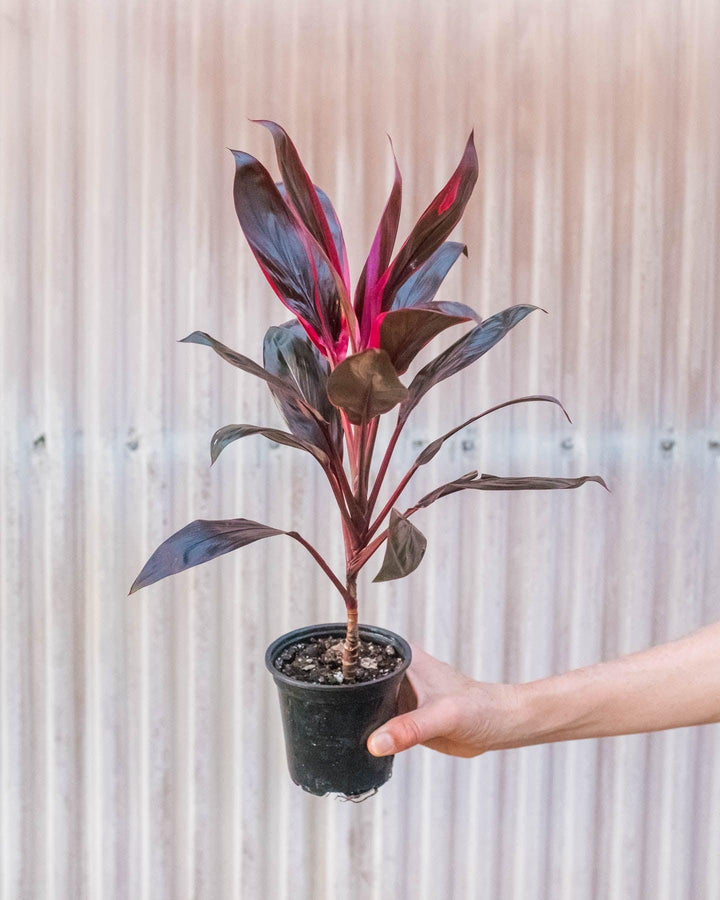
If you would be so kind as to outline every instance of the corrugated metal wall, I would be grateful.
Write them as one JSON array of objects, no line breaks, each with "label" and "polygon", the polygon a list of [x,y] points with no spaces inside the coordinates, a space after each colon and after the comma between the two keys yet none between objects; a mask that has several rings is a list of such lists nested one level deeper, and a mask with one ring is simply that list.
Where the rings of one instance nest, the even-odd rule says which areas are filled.
[{"label": "corrugated metal wall", "polygon": [[454,497],[423,515],[430,550],[419,572],[398,585],[362,586],[363,618],[399,630],[477,678],[529,679],[671,638],[719,616],[720,321],[718,249],[720,200],[720,6],[713,0],[402,2],[187,0],[104,2],[3,0],[0,27],[0,236],[2,308],[0,453],[1,773],[0,895],[2,900],[254,898],[494,898],[719,898],[720,889],[720,731],[715,728],[507,752],[459,762],[420,749],[397,760],[395,776],[376,798],[359,805],[306,796],[286,778],[276,700],[262,660],[265,644],[286,628],[342,616],[338,599],[300,547],[280,538],[133,595],[125,595],[144,558],[164,536],[193,518],[241,515],[299,529],[341,563],[337,527],[324,486],[306,456],[253,439],[235,445],[210,472],[207,440],[221,423],[277,421],[267,391],[202,349],[174,342],[197,327],[258,358],[265,327],[285,318],[243,243],[231,203],[231,145],[271,159],[271,141],[247,116],[277,118],[291,131],[315,179],[334,196],[357,274],[391,181],[390,132],[406,178],[405,229],[453,168],[473,124],[481,155],[481,180],[459,233],[471,248],[442,293],[490,313],[514,302],[537,302],[551,313],[523,324],[482,362],[426,399],[407,430],[393,472],[399,476],[422,443],[491,403],[534,390],[560,395],[575,418],[570,428],[554,409],[514,409],[457,438],[422,472],[408,498],[472,467],[507,474],[604,474],[614,493],[590,486],[573,494]]}]

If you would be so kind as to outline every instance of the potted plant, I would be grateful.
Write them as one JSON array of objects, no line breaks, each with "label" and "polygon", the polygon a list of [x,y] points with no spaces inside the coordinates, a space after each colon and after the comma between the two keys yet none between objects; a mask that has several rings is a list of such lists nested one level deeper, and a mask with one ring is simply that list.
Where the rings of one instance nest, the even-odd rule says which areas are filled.
[{"label": "potted plant", "polygon": [[[234,202],[241,228],[269,284],[295,318],[266,332],[261,365],[202,332],[191,333],[183,342],[207,345],[227,362],[267,383],[288,429],[237,423],[220,428],[211,439],[212,462],[233,441],[254,434],[306,452],[322,468],[340,513],[345,553],[344,578],[333,571],[320,551],[299,534],[245,519],[191,522],[156,548],[134,583],[130,592],[264,538],[285,534],[305,547],[345,601],[346,622],[306,627],[277,638],[267,649],[266,661],[279,689],[289,766],[294,781],[314,794],[337,792],[354,798],[377,788],[391,776],[392,758],[373,758],[364,747],[368,734],[394,714],[398,687],[412,656],[407,641],[390,631],[358,624],[357,575],[382,546],[385,554],[374,581],[398,579],[414,572],[423,557],[427,541],[410,518],[442,497],[460,491],[573,489],[590,480],[605,485],[598,475],[575,478],[506,477],[470,472],[441,485],[401,512],[398,500],[418,469],[431,461],[449,438],[463,428],[501,408],[520,403],[551,402],[564,409],[555,397],[535,395],[512,399],[477,414],[427,445],[383,503],[379,502],[391,457],[410,414],[430,389],[480,358],[537,307],[523,303],[482,319],[464,304],[434,299],[443,280],[466,246],[446,240],[460,219],[478,177],[478,161],[471,133],[456,171],[421,216],[393,258],[401,205],[401,177],[396,160],[394,182],[364,267],[352,294],[346,251],[339,220],[327,195],[313,184],[286,132],[277,123],[261,120],[273,136],[282,182],[277,185],[257,158],[235,150]],[[467,323],[471,326],[453,345],[417,370],[406,386],[401,379],[425,345],[446,329]],[[373,470],[380,417],[395,410],[395,427]]]}]

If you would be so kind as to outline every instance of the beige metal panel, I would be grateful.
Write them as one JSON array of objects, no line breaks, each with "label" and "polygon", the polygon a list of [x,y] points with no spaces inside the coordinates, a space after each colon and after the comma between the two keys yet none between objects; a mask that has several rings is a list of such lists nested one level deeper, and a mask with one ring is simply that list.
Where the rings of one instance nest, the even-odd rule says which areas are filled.
[{"label": "beige metal panel", "polygon": [[409,425],[390,474],[399,477],[423,443],[484,406],[531,390],[558,394],[572,412],[572,427],[553,409],[514,409],[456,436],[408,492],[409,497],[470,468],[510,473],[603,473],[613,488],[553,496],[457,497],[424,514],[429,551],[421,569],[403,583],[362,587],[363,618],[399,630],[478,678],[527,680],[671,638],[719,616],[720,281],[717,254],[720,204],[720,8],[711,0],[586,3],[582,0],[335,2],[320,0],[155,0],[149,3],[0,0],[0,291],[2,296],[0,455],[0,900],[87,898],[426,898],[714,898],[720,895],[720,736],[717,727],[516,751],[460,762],[419,750],[398,759],[392,782],[361,806],[305,796],[286,777],[276,700],[261,656],[274,635],[303,623],[341,618],[339,602],[303,550],[280,537],[127,598],[126,589],[152,547],[191,518],[241,515],[299,529],[341,563],[336,517],[311,460],[257,439],[235,446],[209,471],[208,438],[221,423],[276,420],[268,392],[200,348],[174,343],[197,327],[258,358],[264,329],[285,317],[243,243],[232,209],[230,145],[271,160],[271,140],[246,117],[274,117],[289,127],[315,180],[328,190],[340,212],[355,274],[360,269],[392,178],[385,132],[391,133],[405,177],[404,231],[455,166],[469,127],[475,127],[481,162],[480,182],[458,234],[471,248],[443,291],[487,314],[517,301],[545,306],[472,370],[428,396]]}]

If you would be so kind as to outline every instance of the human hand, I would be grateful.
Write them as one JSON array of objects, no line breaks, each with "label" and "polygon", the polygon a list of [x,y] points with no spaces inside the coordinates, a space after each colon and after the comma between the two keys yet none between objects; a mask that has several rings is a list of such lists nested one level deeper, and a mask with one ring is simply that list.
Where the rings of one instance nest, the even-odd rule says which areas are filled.
[{"label": "human hand", "polygon": [[720,621],[680,639],[627,656],[523,684],[501,684],[476,682],[417,647],[413,647],[413,659],[399,693],[400,714],[379,728],[368,739],[368,750],[376,756],[390,755],[420,744],[450,755],[472,757],[490,750],[569,740],[604,737],[720,722]]},{"label": "human hand", "polygon": [[368,739],[368,749],[375,756],[391,755],[420,744],[446,754],[462,757],[472,757],[507,744],[512,739],[510,734],[518,701],[514,685],[476,682],[413,644],[413,658],[399,692],[398,706],[400,714],[376,730]]}]

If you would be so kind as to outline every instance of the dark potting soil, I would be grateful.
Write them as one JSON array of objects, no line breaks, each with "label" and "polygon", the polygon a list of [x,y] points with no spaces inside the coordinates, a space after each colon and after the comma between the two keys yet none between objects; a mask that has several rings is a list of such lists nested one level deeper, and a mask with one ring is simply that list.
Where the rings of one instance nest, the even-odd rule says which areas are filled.
[{"label": "dark potting soil", "polygon": [[[279,654],[274,663],[275,667],[283,674],[298,681],[317,684],[345,684],[342,673],[342,657],[344,641],[336,636],[325,637],[312,637],[289,646]],[[373,681],[394,671],[402,662],[402,657],[393,645],[361,639],[359,643],[359,660],[356,677],[353,683]]]}]

